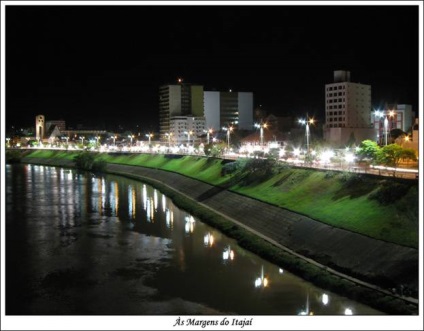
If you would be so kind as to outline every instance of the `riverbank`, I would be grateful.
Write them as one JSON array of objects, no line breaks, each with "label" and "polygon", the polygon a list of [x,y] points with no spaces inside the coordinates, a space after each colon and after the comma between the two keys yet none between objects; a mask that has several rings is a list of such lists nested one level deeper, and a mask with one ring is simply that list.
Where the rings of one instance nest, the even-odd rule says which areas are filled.
[{"label": "riverbank", "polygon": [[[328,171],[300,168],[279,164],[266,168],[266,160],[240,159],[236,161],[192,156],[130,153],[88,153],[87,157],[95,159],[96,167],[102,163],[141,166],[148,168],[159,169],[173,172],[259,200],[300,214],[334,227],[343,229],[377,239],[413,248],[418,248],[418,221],[419,217],[418,192],[418,181],[336,171]],[[34,157],[51,160],[60,159],[71,160],[81,152],[75,152],[43,150],[27,150],[25,157],[30,158]]]},{"label": "riverbank", "polygon": [[[418,253],[415,249],[380,241],[326,225],[303,216],[241,195],[212,185],[167,171],[139,167],[109,164],[106,171],[139,179],[155,186],[173,199],[178,205],[237,240],[240,245],[318,285],[370,305],[391,314],[417,314],[417,307],[413,299],[393,297],[387,289],[395,288],[402,284],[405,288],[412,289],[418,285]],[[60,166],[73,166],[72,159],[48,158],[25,158],[23,162]],[[376,287],[359,280],[359,278],[384,288],[376,292]],[[353,276],[349,278],[346,274]]]}]

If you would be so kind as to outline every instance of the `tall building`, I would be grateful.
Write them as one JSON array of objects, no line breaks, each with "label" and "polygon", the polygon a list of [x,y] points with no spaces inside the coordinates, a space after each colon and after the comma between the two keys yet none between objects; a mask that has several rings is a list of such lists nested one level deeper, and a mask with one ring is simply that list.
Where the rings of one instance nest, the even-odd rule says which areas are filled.
[{"label": "tall building", "polygon": [[325,140],[331,144],[341,146],[351,143],[359,144],[362,140],[371,139],[375,136],[375,131],[372,127],[371,122],[371,86],[358,83],[354,83],[350,81],[350,72],[339,70],[334,72],[334,82],[325,85],[325,113],[324,136]]},{"label": "tall building", "polygon": [[233,92],[205,91],[204,94],[205,105],[204,109],[204,113],[207,128],[216,131],[220,130],[224,126],[232,124],[237,126],[240,130],[251,130],[253,127],[253,92]]},{"label": "tall building", "polygon": [[44,115],[37,115],[35,120],[36,120],[35,126],[36,138],[39,141],[44,139],[46,130],[45,127],[45,119]]},{"label": "tall building", "polygon": [[160,131],[161,139],[163,140],[167,139],[166,134],[170,134],[170,121],[172,117],[181,116],[203,117],[204,105],[203,106],[204,100],[203,86],[183,83],[182,79],[179,79],[177,84],[160,86],[159,91],[159,109]]}]

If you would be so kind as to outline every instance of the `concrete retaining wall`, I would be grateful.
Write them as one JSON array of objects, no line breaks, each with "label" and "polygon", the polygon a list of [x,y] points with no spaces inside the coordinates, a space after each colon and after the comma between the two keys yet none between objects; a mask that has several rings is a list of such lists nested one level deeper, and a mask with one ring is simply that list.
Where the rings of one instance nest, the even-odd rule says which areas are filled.
[{"label": "concrete retaining wall", "polygon": [[[311,258],[326,265],[353,271],[360,277],[383,277],[391,280],[399,286],[404,285],[413,290],[418,290],[418,250],[378,240],[348,231],[330,226],[302,215],[277,207],[174,173],[161,170],[131,166],[108,164],[108,172],[142,178],[147,177],[163,183],[206,206],[258,232],[272,241],[293,251]],[[26,158],[22,162],[61,166],[70,166],[73,162],[64,160]]]}]

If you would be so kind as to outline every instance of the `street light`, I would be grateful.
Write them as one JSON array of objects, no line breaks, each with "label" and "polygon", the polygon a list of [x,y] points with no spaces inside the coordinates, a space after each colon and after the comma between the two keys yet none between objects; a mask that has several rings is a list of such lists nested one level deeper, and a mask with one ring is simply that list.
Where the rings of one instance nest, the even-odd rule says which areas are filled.
[{"label": "street light", "polygon": [[[189,130],[191,131],[185,131],[185,135],[186,133],[188,137],[187,142],[188,140],[188,146],[190,142],[190,135],[194,134],[193,133],[193,131]],[[193,139],[193,146],[194,144],[194,137]]]},{"label": "street light", "polygon": [[116,141],[117,136],[115,135],[111,137],[113,140],[114,146],[116,146],[115,139]]},{"label": "street light", "polygon": [[147,134],[144,136],[148,137],[149,141],[149,147],[151,144],[151,139],[153,136],[153,134],[151,133]]},{"label": "street light", "polygon": [[170,147],[172,133],[165,133],[165,134],[168,138],[168,146]]},{"label": "street light", "polygon": [[211,143],[210,142],[210,134],[214,131],[212,129],[208,129],[208,130],[203,131],[207,133],[207,144]]},{"label": "street light", "polygon": [[128,135],[128,138],[130,138],[130,146],[132,146],[132,141],[134,137],[134,135]]},{"label": "street light", "polygon": [[83,142],[85,137],[84,136],[80,136],[81,142],[82,140],[82,144],[84,147],[84,142]]},{"label": "street light", "polygon": [[228,127],[223,127],[223,130],[226,131],[227,131],[227,144],[229,149],[230,145],[230,134],[233,129],[233,127],[229,126],[231,127],[226,128]]},{"label": "street light", "polygon": [[388,118],[387,115],[384,119],[385,136],[385,144],[387,147],[388,133]]},{"label": "street light", "polygon": [[96,138],[97,142],[97,148],[99,145],[99,139],[102,137],[99,136],[94,137]]},{"label": "street light", "polygon": [[396,114],[395,111],[392,110],[384,112],[376,109],[374,113],[375,117],[379,117],[380,119],[384,117],[384,127],[385,145],[389,144],[388,143],[388,136],[389,130],[388,126],[389,122],[389,117],[393,118]]},{"label": "street light", "polygon": [[262,124],[255,123],[255,125],[253,125],[257,128],[260,128],[260,143],[262,147],[263,144],[263,129],[267,127],[267,124],[265,123],[260,123]]},{"label": "street light", "polygon": [[315,119],[311,118],[308,119],[308,115],[306,119],[299,119],[299,123],[306,126],[306,133],[305,131],[306,139],[307,149],[307,153],[309,153],[309,139],[310,133],[309,124],[313,124]]},{"label": "street light", "polygon": [[7,137],[6,139],[8,147],[10,147],[10,139],[12,138]]}]

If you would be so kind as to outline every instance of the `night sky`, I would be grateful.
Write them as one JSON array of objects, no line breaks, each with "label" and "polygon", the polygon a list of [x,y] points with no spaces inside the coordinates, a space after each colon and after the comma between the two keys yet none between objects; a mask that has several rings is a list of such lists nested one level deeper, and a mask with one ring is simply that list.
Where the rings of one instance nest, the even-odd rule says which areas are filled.
[{"label": "night sky", "polygon": [[143,130],[158,129],[158,87],[163,84],[176,82],[177,77],[183,77],[185,82],[204,85],[205,90],[229,90],[254,92],[254,106],[262,105],[263,109],[278,116],[290,115],[303,116],[306,112],[324,120],[324,84],[333,82],[333,70],[350,70],[351,81],[372,85],[372,107],[380,107],[387,103],[412,103],[414,112],[418,110],[419,73],[418,6],[333,6],[248,6],[244,3],[240,6],[143,6],[74,6],[65,4],[61,6],[6,6],[6,126],[33,126],[35,115],[44,114],[47,120],[65,119],[69,127],[80,123],[89,127],[96,126],[114,130],[118,124],[130,128],[138,125]]}]

